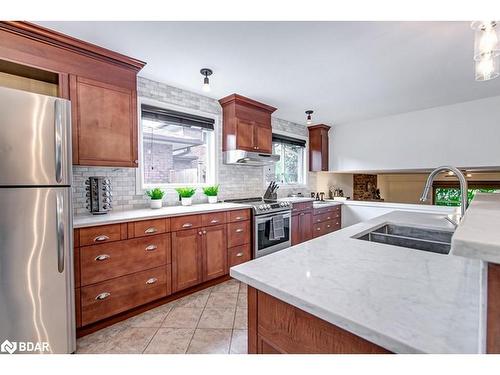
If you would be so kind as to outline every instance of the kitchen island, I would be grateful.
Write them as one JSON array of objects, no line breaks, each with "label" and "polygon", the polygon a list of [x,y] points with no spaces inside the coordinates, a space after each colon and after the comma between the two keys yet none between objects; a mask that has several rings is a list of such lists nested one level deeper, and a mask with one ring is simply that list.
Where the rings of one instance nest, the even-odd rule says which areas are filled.
[{"label": "kitchen island", "polygon": [[393,223],[453,230],[452,224],[445,220],[445,214],[395,211],[232,268],[230,272],[231,276],[249,285],[249,353],[387,353],[485,353],[484,317],[485,269],[483,261],[450,255],[444,255],[361,240],[354,237],[384,223]]}]

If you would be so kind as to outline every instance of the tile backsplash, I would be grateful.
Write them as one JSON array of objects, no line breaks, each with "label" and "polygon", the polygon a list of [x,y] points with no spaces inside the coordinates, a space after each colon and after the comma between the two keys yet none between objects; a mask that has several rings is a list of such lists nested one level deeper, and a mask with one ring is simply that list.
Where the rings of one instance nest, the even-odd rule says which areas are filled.
[{"label": "tile backsplash", "polygon": [[[75,214],[86,213],[85,180],[90,176],[107,176],[111,181],[113,196],[113,210],[124,210],[148,207],[149,200],[142,191],[136,191],[136,168],[96,167],[73,166],[73,201]],[[221,120],[217,132],[219,136],[219,145],[222,144],[222,132],[220,128],[222,121],[222,110],[217,100],[191,92],[179,89],[162,83],[139,77],[138,82],[138,96],[183,107],[187,110],[192,109],[219,115]],[[225,199],[260,196],[264,193],[264,169],[260,167],[253,167],[222,164],[222,152],[218,149],[218,182],[220,186],[220,199]],[[306,126],[272,117],[272,128],[294,135],[308,136],[308,132]],[[166,195],[163,200],[165,205],[174,205],[179,204],[178,196],[174,189],[166,189]],[[292,192],[301,192],[308,196],[310,189],[282,189],[278,191],[280,196],[285,196]],[[193,199],[194,202],[206,202],[207,199],[199,188]],[[309,186],[314,185],[315,175],[309,172]]]}]

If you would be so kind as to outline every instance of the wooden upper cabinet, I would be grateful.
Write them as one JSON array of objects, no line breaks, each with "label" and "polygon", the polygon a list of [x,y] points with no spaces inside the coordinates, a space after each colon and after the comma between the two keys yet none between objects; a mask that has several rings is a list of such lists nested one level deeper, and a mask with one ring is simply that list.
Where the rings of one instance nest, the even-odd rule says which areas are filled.
[{"label": "wooden upper cabinet", "polygon": [[10,21],[0,21],[0,59],[50,72],[59,76],[57,95],[72,100],[73,164],[101,166],[114,166],[137,167],[137,74],[146,63],[86,42],[28,22]]},{"label": "wooden upper cabinet", "polygon": [[328,134],[330,126],[322,124],[311,126],[308,128],[309,132],[309,171],[329,171],[329,141]]},{"label": "wooden upper cabinet", "polygon": [[73,129],[76,133],[78,143],[74,149],[74,160],[82,165],[117,166],[133,167],[137,166],[137,118],[136,91],[81,77],[72,76],[70,78],[70,98],[72,102],[73,122]]},{"label": "wooden upper cabinet", "polygon": [[223,151],[236,150],[241,150],[266,153],[272,153],[272,138],[271,115],[277,108],[272,107],[237,94],[233,94],[218,101],[223,108]]}]

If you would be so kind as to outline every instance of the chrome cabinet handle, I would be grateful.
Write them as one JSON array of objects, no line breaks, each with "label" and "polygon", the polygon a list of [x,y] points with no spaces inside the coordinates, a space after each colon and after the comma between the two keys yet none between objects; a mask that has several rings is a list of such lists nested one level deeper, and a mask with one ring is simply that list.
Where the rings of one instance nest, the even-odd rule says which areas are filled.
[{"label": "chrome cabinet handle", "polygon": [[327,220],[330,220],[332,218],[328,217],[327,216]]},{"label": "chrome cabinet handle", "polygon": [[202,232],[200,231],[197,233],[200,235],[202,235]]},{"label": "chrome cabinet handle", "polygon": [[332,226],[328,225],[327,224],[327,228],[330,228]]},{"label": "chrome cabinet handle", "polygon": [[104,260],[110,259],[110,255],[106,254],[102,254],[100,255],[99,255],[95,257],[95,261],[106,261]]},{"label": "chrome cabinet handle", "polygon": [[95,237],[93,241],[96,242],[100,242],[108,240],[110,238],[106,235],[100,235],[96,237]]},{"label": "chrome cabinet handle", "polygon": [[241,220],[244,218],[240,216],[239,216],[234,219],[236,220]]},{"label": "chrome cabinet handle", "polygon": [[147,251],[153,251],[157,249],[157,246],[155,245],[149,245],[144,249]]},{"label": "chrome cabinet handle", "polygon": [[218,220],[214,219],[209,222],[213,224],[215,223],[218,223],[220,221]]},{"label": "chrome cabinet handle", "polygon": [[192,227],[194,225],[191,223],[186,223],[181,226],[184,228]]},{"label": "chrome cabinet handle", "polygon": [[240,252],[236,254],[236,257],[241,257],[245,254],[242,252]]},{"label": "chrome cabinet handle", "polygon": [[95,297],[95,300],[103,300],[107,298],[112,294],[108,292],[104,292],[99,294]]},{"label": "chrome cabinet handle", "polygon": [[57,183],[62,183],[62,150],[63,134],[62,136],[63,128],[63,112],[62,103],[59,99],[54,102],[55,107],[54,109],[55,123],[54,121],[55,130],[55,178]]},{"label": "chrome cabinet handle", "polygon": [[208,232],[205,230],[202,231],[204,235],[205,234]]},{"label": "chrome cabinet handle", "polygon": [[158,281],[157,278],[153,278],[155,277],[149,279],[146,281],[146,285],[147,283],[148,285],[156,283]]},{"label": "chrome cabinet handle", "polygon": [[235,230],[236,233],[240,233],[244,231],[242,228],[239,228]]},{"label": "chrome cabinet handle", "polygon": [[63,201],[59,193],[58,193],[56,197],[56,222],[57,244],[57,258],[58,272],[60,273],[64,272],[64,267],[65,257],[64,253],[65,249],[65,234],[64,221],[62,217],[64,210],[63,205]]},{"label": "chrome cabinet handle", "polygon": [[146,229],[144,233],[147,234],[156,233],[158,230],[154,227],[150,227]]},{"label": "chrome cabinet handle", "polygon": [[320,231],[322,229],[319,227],[315,230]]}]

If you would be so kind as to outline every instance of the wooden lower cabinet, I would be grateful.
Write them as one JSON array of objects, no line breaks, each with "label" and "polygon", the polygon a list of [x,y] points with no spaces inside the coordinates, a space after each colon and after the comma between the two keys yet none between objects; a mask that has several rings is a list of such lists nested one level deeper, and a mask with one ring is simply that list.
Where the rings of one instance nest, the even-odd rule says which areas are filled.
[{"label": "wooden lower cabinet", "polygon": [[249,287],[248,292],[248,353],[253,354],[384,354],[391,353],[383,348],[321,319],[267,294]]},{"label": "wooden lower cabinet", "polygon": [[172,289],[175,292],[185,289],[200,283],[203,281],[202,266],[202,251],[201,230],[197,229],[190,229],[172,233]]},{"label": "wooden lower cabinet", "polygon": [[167,296],[171,291],[170,282],[170,265],[167,265],[121,277],[81,288],[81,318],[82,326],[95,322],[141,305],[154,300]]},{"label": "wooden lower cabinet", "polygon": [[224,275],[228,273],[227,250],[227,244],[226,225],[217,225],[219,226],[205,227],[202,232],[203,234],[202,238],[203,240],[202,248],[203,262],[203,281],[210,280]]},{"label": "wooden lower cabinet", "polygon": [[293,245],[295,245],[311,239],[313,238],[312,227],[312,210],[308,210],[293,214],[292,217],[291,227],[292,236],[291,240]]},{"label": "wooden lower cabinet", "polygon": [[500,354],[500,264],[496,264],[488,263],[487,308],[487,353],[494,354]]}]

